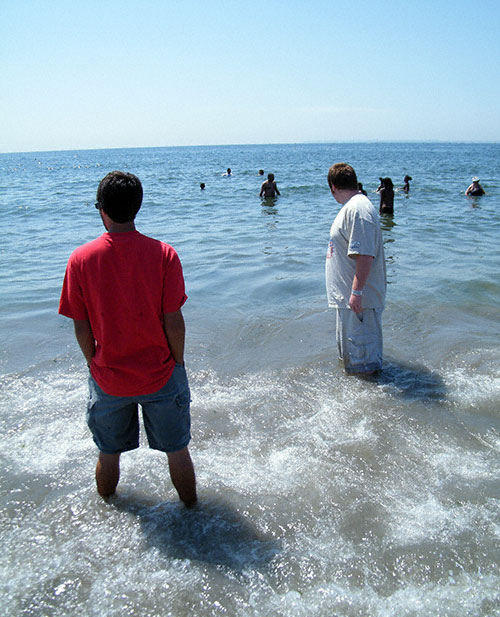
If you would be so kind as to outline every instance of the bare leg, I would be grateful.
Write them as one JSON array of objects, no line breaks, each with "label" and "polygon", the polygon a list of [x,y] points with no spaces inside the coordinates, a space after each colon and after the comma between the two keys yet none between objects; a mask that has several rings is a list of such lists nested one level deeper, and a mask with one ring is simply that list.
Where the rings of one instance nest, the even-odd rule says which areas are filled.
[{"label": "bare leg", "polygon": [[114,494],[119,481],[120,473],[119,462],[120,458],[120,454],[105,454],[100,452],[96,468],[96,477],[97,491],[101,497],[106,498]]},{"label": "bare leg", "polygon": [[186,507],[191,507],[197,502],[195,473],[192,461],[187,447],[181,450],[171,453],[167,453],[170,475],[172,482],[178,493],[180,498],[184,503]]}]

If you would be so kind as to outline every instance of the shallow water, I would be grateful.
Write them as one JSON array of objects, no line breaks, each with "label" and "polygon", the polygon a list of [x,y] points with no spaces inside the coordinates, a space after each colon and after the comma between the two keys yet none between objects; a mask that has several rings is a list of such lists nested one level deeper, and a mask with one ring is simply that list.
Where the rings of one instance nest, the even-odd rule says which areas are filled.
[{"label": "shallow water", "polygon": [[[498,271],[500,145],[456,144],[327,144],[323,145],[213,147],[0,155],[2,196],[0,408],[1,478],[1,604],[6,615],[118,615],[279,616],[500,615],[500,401]],[[176,246],[183,264],[189,298],[184,311],[188,328],[187,361],[193,397],[193,454],[199,483],[200,505],[190,512],[179,505],[168,479],[164,457],[144,447],[123,456],[119,494],[107,505],[96,496],[93,481],[95,449],[84,422],[86,391],[84,363],[73,339],[71,323],[56,313],[65,264],[72,248],[102,232],[94,204],[97,181],[115,167],[135,172],[144,182],[145,200],[137,228]],[[385,369],[377,381],[365,382],[344,374],[334,355],[334,316],[326,307],[323,272],[329,228],[338,208],[325,185],[328,166],[339,159],[351,162],[375,203],[379,175],[390,175],[396,183],[408,172],[414,179],[409,197],[397,193],[394,219],[382,219],[388,269],[388,299],[384,315]],[[258,197],[260,168],[274,172],[283,197],[263,208]],[[488,194],[476,200],[464,198],[463,191],[477,173]],[[228,165],[234,170],[233,178],[220,177]]]}]

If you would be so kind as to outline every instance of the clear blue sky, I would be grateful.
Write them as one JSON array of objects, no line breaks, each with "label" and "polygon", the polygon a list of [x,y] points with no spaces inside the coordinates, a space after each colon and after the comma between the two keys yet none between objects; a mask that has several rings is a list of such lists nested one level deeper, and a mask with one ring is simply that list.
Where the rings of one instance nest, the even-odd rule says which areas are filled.
[{"label": "clear blue sky", "polygon": [[234,1],[150,0],[3,0],[0,5],[0,115],[1,119],[0,148],[2,152],[44,150],[208,144],[386,140],[500,141],[500,1],[426,0],[403,2],[387,0]]}]

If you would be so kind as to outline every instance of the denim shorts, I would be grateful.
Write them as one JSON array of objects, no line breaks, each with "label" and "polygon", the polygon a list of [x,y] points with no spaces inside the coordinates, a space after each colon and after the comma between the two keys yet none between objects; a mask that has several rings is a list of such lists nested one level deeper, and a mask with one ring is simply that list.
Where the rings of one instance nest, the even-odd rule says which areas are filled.
[{"label": "denim shorts", "polygon": [[124,397],[109,395],[100,388],[92,376],[89,376],[89,398],[87,410],[87,423],[92,433],[94,441],[101,452],[107,454],[116,454],[134,449],[139,447],[139,429],[138,406],[141,405],[145,430],[150,448],[166,452],[175,452],[187,446],[191,438],[190,429],[190,392],[185,367],[176,363],[173,373],[164,387],[152,394]]}]

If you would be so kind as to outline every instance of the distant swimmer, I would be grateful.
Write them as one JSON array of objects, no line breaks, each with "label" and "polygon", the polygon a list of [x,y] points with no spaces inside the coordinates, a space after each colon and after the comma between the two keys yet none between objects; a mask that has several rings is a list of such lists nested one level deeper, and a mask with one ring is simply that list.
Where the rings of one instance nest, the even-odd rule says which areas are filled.
[{"label": "distant swimmer", "polygon": [[412,177],[408,175],[405,175],[404,180],[404,182],[403,191],[408,194],[410,190],[410,186],[409,182],[412,181]]},{"label": "distant swimmer", "polygon": [[226,172],[222,175],[226,177],[232,176],[232,172],[231,168],[227,168]]},{"label": "distant swimmer", "polygon": [[393,184],[391,178],[386,177],[382,179],[382,188],[378,191],[380,196],[380,203],[379,214],[393,214],[394,210],[394,191]]},{"label": "distant swimmer", "polygon": [[259,169],[259,172],[258,172],[260,176],[263,176],[264,175],[264,171],[263,169]]},{"label": "distant swimmer", "polygon": [[367,196],[367,192],[364,189],[362,183],[358,182],[358,189],[360,193],[366,196]]},{"label": "distant swimmer", "polygon": [[205,189],[205,183],[200,183],[200,189],[203,190]]},{"label": "distant swimmer", "polygon": [[275,178],[274,174],[270,173],[267,175],[268,180],[262,183],[260,193],[260,197],[264,197],[266,199],[274,198],[276,195],[280,195],[277,185],[274,179]]},{"label": "distant swimmer", "polygon": [[485,194],[485,192],[482,186],[481,186],[479,182],[479,178],[476,176],[472,178],[472,184],[466,189],[465,194],[467,196],[480,196]]}]

